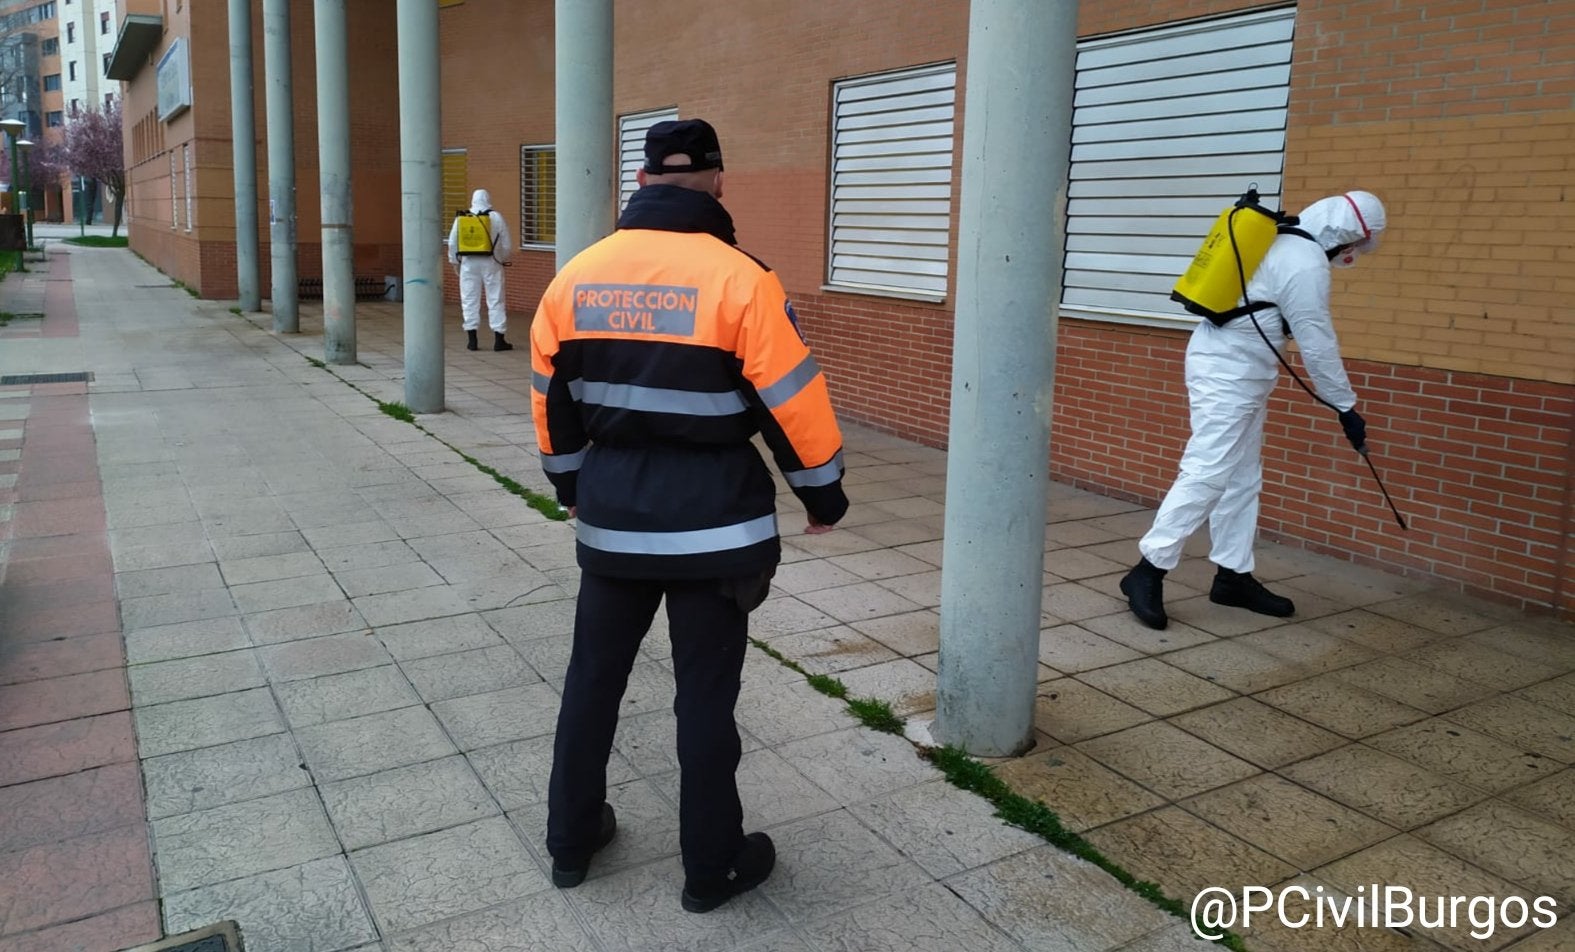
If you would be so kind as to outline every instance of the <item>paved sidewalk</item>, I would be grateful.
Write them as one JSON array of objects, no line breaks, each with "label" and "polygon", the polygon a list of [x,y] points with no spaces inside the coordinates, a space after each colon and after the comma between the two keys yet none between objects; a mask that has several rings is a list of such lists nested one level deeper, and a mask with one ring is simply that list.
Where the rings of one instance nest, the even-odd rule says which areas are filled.
[{"label": "paved sidewalk", "polygon": [[[1096,869],[992,818],[984,802],[949,787],[902,739],[869,731],[762,652],[751,652],[740,710],[746,823],[770,829],[782,854],[777,874],[758,892],[706,917],[679,911],[671,673],[661,632],[649,639],[630,684],[611,774],[623,829],[582,888],[560,893],[547,884],[542,800],[576,583],[571,529],[545,519],[459,458],[457,449],[536,489],[546,489],[532,450],[526,351],[466,353],[457,316],[448,322],[449,412],[408,425],[382,415],[373,400],[402,400],[398,306],[360,307],[361,366],[321,369],[316,309],[303,307],[303,334],[279,339],[218,303],[194,301],[127,252],[52,248],[70,261],[80,336],[0,343],[0,369],[93,370],[90,402],[103,523],[52,524],[49,545],[108,545],[127,660],[70,652],[75,669],[130,681],[130,715],[51,709],[57,689],[15,662],[9,630],[0,643],[0,712],[28,711],[31,727],[0,726],[0,771],[22,749],[39,765],[23,777],[0,773],[0,951],[120,946],[61,942],[67,931],[145,906],[101,888],[76,888],[70,909],[34,906],[12,869],[48,866],[35,846],[11,847],[23,826],[4,806],[36,782],[80,780],[86,769],[28,731],[83,731],[102,716],[134,717],[156,891],[167,932],[238,918],[253,950],[466,949],[1046,950],[1176,952],[1198,948],[1186,929]],[[1372,881],[1404,884],[1431,895],[1575,894],[1575,640],[1570,629],[1280,546],[1264,546],[1260,574],[1296,598],[1299,616],[1284,623],[1210,605],[1201,547],[1168,580],[1174,626],[1159,634],[1133,624],[1114,588],[1150,511],[1060,485],[1052,489],[1041,657],[1039,747],[997,770],[1130,870],[1184,899],[1205,885],[1305,883],[1348,893]],[[792,495],[782,496],[787,560],[753,630],[783,654],[923,723],[933,705],[945,460],[940,452],[850,426],[850,521],[827,536],[802,537]],[[1460,930],[1248,930],[1251,949],[1506,949],[1539,952],[1575,946],[1569,926],[1545,933],[1505,928],[1479,943]],[[52,849],[80,849],[100,833],[44,824]],[[46,706],[13,704],[13,683]],[[35,437],[29,413],[22,472]]]}]

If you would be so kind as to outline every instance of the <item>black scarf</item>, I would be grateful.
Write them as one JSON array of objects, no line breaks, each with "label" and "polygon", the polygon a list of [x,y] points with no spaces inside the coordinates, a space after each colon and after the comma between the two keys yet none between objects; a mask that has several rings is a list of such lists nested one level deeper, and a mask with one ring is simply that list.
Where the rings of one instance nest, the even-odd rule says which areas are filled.
[{"label": "black scarf", "polygon": [[618,229],[644,229],[709,234],[731,245],[737,245],[733,222],[727,210],[708,193],[672,185],[647,185],[632,195],[617,223]]}]

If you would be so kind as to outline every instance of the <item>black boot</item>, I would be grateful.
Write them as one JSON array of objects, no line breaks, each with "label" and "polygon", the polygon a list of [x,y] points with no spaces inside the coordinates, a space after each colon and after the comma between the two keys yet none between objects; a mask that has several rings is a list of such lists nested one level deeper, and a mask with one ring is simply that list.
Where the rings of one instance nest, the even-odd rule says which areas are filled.
[{"label": "black boot", "polygon": [[1234,607],[1242,607],[1254,612],[1275,617],[1287,617],[1294,614],[1294,603],[1289,599],[1272,593],[1250,573],[1239,573],[1220,567],[1212,584],[1209,598],[1214,603]]},{"label": "black boot", "polygon": [[1150,628],[1165,629],[1169,623],[1163,604],[1163,581],[1166,571],[1155,567],[1145,557],[1120,581],[1120,589],[1128,598],[1129,606],[1136,617]]},{"label": "black boot", "polygon": [[754,832],[745,836],[743,845],[734,857],[730,869],[724,878],[708,881],[686,878],[680,904],[687,912],[704,913],[719,907],[735,896],[754,889],[768,878],[775,865],[774,845],[768,835],[762,832]]},{"label": "black boot", "polygon": [[494,332],[494,342],[493,349],[495,352],[508,351],[514,349],[514,345],[506,341],[504,334],[500,332]]},{"label": "black boot", "polygon": [[588,873],[592,855],[609,844],[615,836],[617,827],[615,813],[610,804],[603,802],[597,844],[592,853],[581,857],[565,858],[553,857],[551,876],[554,886],[560,888],[573,888],[582,883]]},{"label": "black boot", "polygon": [[467,350],[474,351],[478,350],[477,330],[466,330],[467,336]]}]

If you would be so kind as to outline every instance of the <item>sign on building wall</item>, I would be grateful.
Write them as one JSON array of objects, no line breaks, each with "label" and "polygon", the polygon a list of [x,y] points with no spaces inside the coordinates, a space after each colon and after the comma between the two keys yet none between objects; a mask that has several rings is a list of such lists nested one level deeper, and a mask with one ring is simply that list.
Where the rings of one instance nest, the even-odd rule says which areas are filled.
[{"label": "sign on building wall", "polygon": [[185,39],[177,37],[159,60],[157,68],[157,99],[159,121],[167,121],[192,105],[192,96],[189,57]]}]

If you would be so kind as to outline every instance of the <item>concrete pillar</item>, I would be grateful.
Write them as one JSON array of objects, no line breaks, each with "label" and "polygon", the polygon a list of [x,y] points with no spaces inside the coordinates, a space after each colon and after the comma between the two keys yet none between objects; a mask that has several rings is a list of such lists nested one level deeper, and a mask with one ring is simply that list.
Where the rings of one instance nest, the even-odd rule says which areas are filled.
[{"label": "concrete pillar", "polygon": [[435,413],[444,410],[443,269],[445,260],[442,212],[441,129],[438,5],[432,0],[397,0],[404,288],[405,404],[414,413]]},{"label": "concrete pillar", "polygon": [[333,364],[354,364],[357,359],[356,341],[351,192],[350,117],[346,0],[315,0],[315,18],[320,182],[321,192],[324,313],[324,361]]},{"label": "concrete pillar", "polygon": [[1011,756],[1031,747],[1040,623],[1056,318],[1061,279],[1078,4],[1075,0],[973,0],[970,12],[958,233],[957,278],[944,545],[936,739],[980,756]]},{"label": "concrete pillar", "polygon": [[232,157],[235,205],[236,259],[239,306],[245,312],[261,311],[257,190],[251,0],[228,0],[232,128]]},{"label": "concrete pillar", "polygon": [[615,121],[612,102],[613,66],[613,0],[555,0],[555,51],[556,219],[556,265],[560,269],[579,252],[612,232],[615,225],[616,202]]},{"label": "concrete pillar", "polygon": [[274,333],[299,333],[295,186],[295,166],[291,61],[290,0],[263,0],[263,10],[271,248],[271,301]]}]

